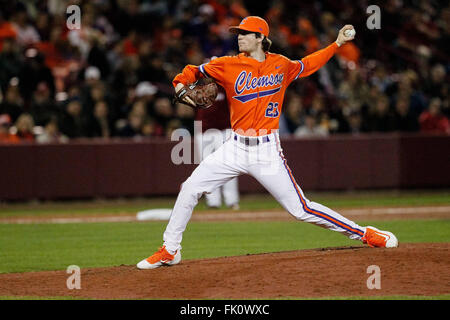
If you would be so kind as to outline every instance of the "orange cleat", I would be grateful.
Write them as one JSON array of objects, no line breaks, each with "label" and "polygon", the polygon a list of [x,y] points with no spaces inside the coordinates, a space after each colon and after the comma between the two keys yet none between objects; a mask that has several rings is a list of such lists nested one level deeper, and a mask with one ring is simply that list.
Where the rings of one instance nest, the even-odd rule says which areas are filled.
[{"label": "orange cleat", "polygon": [[390,232],[386,231],[382,231],[370,226],[368,226],[364,235],[362,239],[363,243],[367,244],[371,247],[378,247],[391,248],[398,247],[398,240],[394,234]]},{"label": "orange cleat", "polygon": [[163,245],[160,249],[151,256],[141,261],[137,265],[137,269],[152,269],[157,268],[164,265],[168,266],[178,264],[181,260],[181,254],[179,250],[173,255],[168,252]]}]

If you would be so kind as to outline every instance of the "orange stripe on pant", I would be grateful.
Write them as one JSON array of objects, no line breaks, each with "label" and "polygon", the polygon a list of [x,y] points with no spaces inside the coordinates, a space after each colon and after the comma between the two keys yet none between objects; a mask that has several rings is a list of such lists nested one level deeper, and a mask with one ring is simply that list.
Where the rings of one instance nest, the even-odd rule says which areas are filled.
[{"label": "orange stripe on pant", "polygon": [[298,188],[298,186],[293,176],[292,172],[287,164],[287,162],[282,153],[280,151],[280,157],[282,158],[284,166],[287,170],[291,180],[298,195],[302,204],[303,209],[307,212],[313,215],[317,216],[326,220],[350,232],[358,235],[362,237],[365,233],[361,230],[355,229],[340,221],[326,214],[316,210],[314,210],[308,207],[303,197],[301,192]]}]

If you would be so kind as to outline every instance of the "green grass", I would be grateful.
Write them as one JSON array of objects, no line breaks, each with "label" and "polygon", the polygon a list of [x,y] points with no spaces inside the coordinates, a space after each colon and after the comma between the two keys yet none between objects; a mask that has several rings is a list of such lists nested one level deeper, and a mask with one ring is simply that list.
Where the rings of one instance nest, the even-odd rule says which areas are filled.
[{"label": "green grass", "polygon": [[[30,224],[16,225],[0,224],[0,273],[35,271],[40,270],[62,270],[73,264],[82,268],[110,266],[125,264],[132,265],[153,252],[161,245],[166,222],[126,223],[53,224]],[[337,246],[356,245],[360,244],[341,235],[309,224],[293,220],[280,222],[190,222],[183,238],[183,259],[208,258],[262,253]],[[394,232],[401,242],[450,242],[450,220],[412,220],[405,221],[362,222],[361,225],[374,225],[380,228]]]},{"label": "green grass", "polygon": [[[53,215],[57,214],[63,216],[91,214],[99,215],[106,214],[132,214],[142,210],[157,208],[172,208],[176,197],[160,197],[162,198],[134,199],[70,201],[44,202],[16,203],[0,203],[0,217],[15,217]],[[414,190],[412,191],[369,191],[347,192],[305,192],[306,197],[332,208],[354,207],[395,206],[438,205],[450,205],[450,190]],[[281,205],[268,194],[261,194],[257,195],[242,195],[240,205],[242,210],[262,210],[281,209]],[[203,211],[208,209],[202,199],[195,210]]]}]

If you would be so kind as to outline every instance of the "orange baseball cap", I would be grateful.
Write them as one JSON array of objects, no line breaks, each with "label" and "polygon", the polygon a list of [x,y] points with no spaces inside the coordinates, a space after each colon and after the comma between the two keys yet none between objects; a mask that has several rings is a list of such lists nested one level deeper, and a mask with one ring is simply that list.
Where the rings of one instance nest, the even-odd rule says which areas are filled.
[{"label": "orange baseball cap", "polygon": [[268,24],[263,18],[256,16],[249,16],[245,18],[244,18],[239,25],[240,26],[233,26],[229,28],[229,31],[233,33],[237,33],[239,29],[240,30],[243,30],[251,32],[260,33],[267,37],[268,37],[269,33],[269,28]]}]

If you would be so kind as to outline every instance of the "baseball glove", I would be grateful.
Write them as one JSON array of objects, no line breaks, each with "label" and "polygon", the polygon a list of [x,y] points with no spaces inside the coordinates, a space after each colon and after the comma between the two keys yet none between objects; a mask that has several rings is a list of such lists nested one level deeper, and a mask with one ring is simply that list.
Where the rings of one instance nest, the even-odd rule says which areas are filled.
[{"label": "baseball glove", "polygon": [[184,86],[179,90],[175,94],[174,98],[174,102],[177,102],[185,104],[194,108],[199,108],[206,109],[213,105],[218,93],[218,88],[216,83],[212,82],[208,84],[199,84],[196,82],[191,84]]}]

